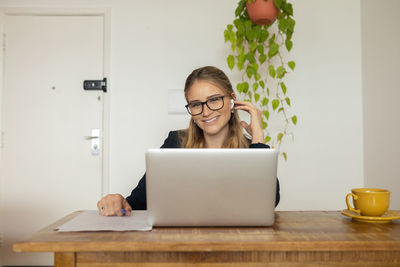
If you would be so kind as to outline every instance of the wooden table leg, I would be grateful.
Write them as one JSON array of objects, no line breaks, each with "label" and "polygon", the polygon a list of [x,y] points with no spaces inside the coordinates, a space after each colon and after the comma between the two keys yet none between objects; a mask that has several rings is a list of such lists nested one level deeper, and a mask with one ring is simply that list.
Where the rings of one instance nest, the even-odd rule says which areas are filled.
[{"label": "wooden table leg", "polygon": [[60,252],[55,252],[54,259],[54,266],[57,267],[75,267],[76,265],[76,253],[72,252],[64,252],[66,253]]}]

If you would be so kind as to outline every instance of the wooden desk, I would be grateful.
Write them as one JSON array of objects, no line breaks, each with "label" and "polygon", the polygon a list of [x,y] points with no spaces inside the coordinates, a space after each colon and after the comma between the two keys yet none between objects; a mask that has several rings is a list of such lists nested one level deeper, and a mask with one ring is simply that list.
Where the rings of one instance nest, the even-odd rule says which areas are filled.
[{"label": "wooden desk", "polygon": [[85,232],[63,233],[53,231],[54,227],[74,217],[79,213],[74,213],[40,231],[26,241],[14,244],[14,250],[18,252],[55,252],[55,266],[198,266],[317,266],[323,264],[331,266],[400,266],[400,222],[396,221],[386,224],[375,224],[355,222],[336,211],[306,212],[289,212],[276,212],[276,222],[273,227],[253,228],[156,228],[149,232]]}]

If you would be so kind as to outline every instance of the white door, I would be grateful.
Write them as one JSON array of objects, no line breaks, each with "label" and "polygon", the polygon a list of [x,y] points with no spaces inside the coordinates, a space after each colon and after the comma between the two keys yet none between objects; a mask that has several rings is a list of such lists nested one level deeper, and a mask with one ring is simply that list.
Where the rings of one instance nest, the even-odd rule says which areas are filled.
[{"label": "white door", "polygon": [[100,155],[92,155],[91,142],[83,137],[91,135],[92,129],[100,129],[100,135],[102,141],[103,116],[103,91],[84,91],[83,80],[103,79],[104,33],[103,16],[50,16],[6,15],[4,19],[5,42],[4,81],[2,100],[2,124],[3,146],[1,150],[1,191],[2,204],[0,212],[3,228],[3,246],[1,253],[2,265],[53,265],[52,254],[28,254],[12,252],[12,243],[25,238],[49,224],[73,211],[85,209],[96,209],[96,203],[101,196],[102,178],[102,142],[100,140]]}]

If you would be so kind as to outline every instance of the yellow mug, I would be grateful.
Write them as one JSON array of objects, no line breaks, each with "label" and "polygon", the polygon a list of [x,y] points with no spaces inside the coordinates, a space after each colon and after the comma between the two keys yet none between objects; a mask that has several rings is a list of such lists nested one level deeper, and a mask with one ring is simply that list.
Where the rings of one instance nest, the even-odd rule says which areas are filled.
[{"label": "yellow mug", "polygon": [[[390,190],[371,188],[357,188],[355,189],[351,189],[352,193],[347,194],[346,198],[346,202],[348,209],[364,216],[380,216],[384,214],[388,210],[390,201]],[[350,197],[354,198],[353,199],[354,209],[350,204]]]}]

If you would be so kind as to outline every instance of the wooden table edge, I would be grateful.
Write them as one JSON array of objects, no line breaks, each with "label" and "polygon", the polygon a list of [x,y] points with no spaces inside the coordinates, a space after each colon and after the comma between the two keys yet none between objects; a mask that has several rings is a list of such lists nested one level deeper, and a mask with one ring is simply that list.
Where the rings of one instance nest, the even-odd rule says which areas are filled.
[{"label": "wooden table edge", "polygon": [[25,242],[13,244],[13,248],[15,252],[74,252],[78,251],[83,252],[91,252],[95,251],[100,252],[110,251],[139,252],[156,252],[154,251],[163,252],[172,251],[176,252],[215,251],[230,251],[234,252],[239,251],[312,251],[400,251],[400,241],[371,241],[366,246],[365,241],[304,241],[294,242],[280,241],[278,242],[254,242],[236,243],[229,246],[225,244],[213,243],[191,242],[189,247],[187,243],[177,242],[157,242],[159,243],[127,242],[121,243],[105,242],[100,245],[95,242],[91,243],[81,242],[63,242],[61,245],[56,242]]},{"label": "wooden table edge", "polygon": [[[178,252],[215,251],[283,251],[291,250],[292,251],[400,251],[400,240],[390,241],[371,241],[367,243],[364,241],[346,241],[336,240],[332,241],[271,241],[249,242],[234,242],[229,244],[222,242],[190,242],[190,246],[184,242],[123,242],[119,242],[116,249],[116,242],[102,242],[100,246],[98,242],[62,242],[62,244],[58,242],[42,242],[26,241],[14,243],[12,248],[16,252],[74,252],[78,251],[83,252],[113,252],[111,251],[140,252],[157,251],[162,252],[173,251]],[[68,215],[51,224],[36,233],[51,231],[60,225],[70,220],[83,211],[75,211]],[[322,211],[324,212],[341,214],[340,211],[333,211]],[[276,211],[279,213],[291,212],[289,211]]]}]

